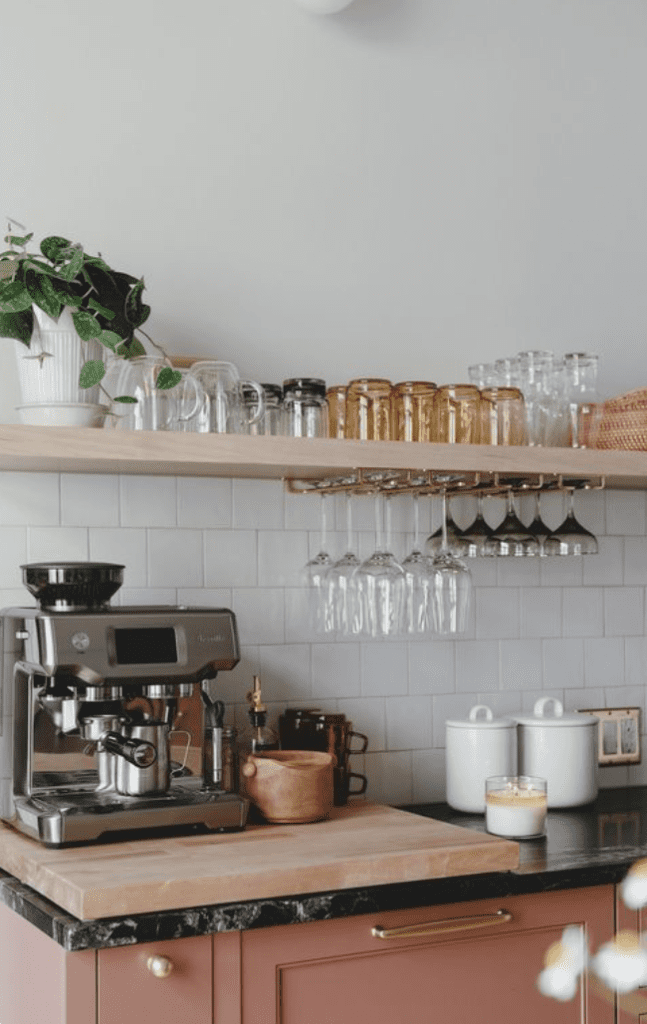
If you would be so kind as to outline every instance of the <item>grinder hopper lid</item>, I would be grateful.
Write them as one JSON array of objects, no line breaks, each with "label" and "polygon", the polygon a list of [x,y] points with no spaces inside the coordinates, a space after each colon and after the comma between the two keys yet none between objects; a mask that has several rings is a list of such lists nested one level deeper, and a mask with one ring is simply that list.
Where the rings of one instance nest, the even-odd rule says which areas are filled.
[{"label": "grinder hopper lid", "polygon": [[46,562],[21,565],[23,583],[36,599],[43,610],[68,611],[100,609],[106,605],[122,584],[124,566],[110,563],[86,562]]}]

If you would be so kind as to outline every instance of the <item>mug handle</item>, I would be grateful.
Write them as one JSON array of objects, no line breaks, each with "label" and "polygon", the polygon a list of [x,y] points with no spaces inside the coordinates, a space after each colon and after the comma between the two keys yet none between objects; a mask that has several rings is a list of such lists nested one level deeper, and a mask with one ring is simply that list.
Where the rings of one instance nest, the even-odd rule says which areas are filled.
[{"label": "mug handle", "polygon": [[265,403],[264,392],[260,384],[250,380],[243,380],[239,383],[242,385],[246,385],[254,390],[258,397],[258,405],[256,413],[251,417],[243,421],[245,425],[251,425],[257,422],[263,417],[265,410]]},{"label": "mug handle", "polygon": [[[365,735],[351,730],[347,735],[346,749],[348,754],[362,754],[366,752],[368,745],[368,737]],[[352,749],[350,745],[350,740],[355,737],[362,741],[361,745],[356,749]]]},{"label": "mug handle", "polygon": [[[351,772],[347,773],[348,784],[348,796],[359,795],[363,794],[367,791],[368,780],[366,776],[362,774]],[[350,782],[351,778],[361,779],[361,787],[355,790],[350,789]]]},{"label": "mug handle", "polygon": [[176,414],[175,418],[177,422],[186,422],[196,417],[203,407],[205,402],[205,393],[199,380],[188,371],[183,373],[182,380],[179,386],[189,384],[194,393],[194,401],[190,412],[185,415]]}]

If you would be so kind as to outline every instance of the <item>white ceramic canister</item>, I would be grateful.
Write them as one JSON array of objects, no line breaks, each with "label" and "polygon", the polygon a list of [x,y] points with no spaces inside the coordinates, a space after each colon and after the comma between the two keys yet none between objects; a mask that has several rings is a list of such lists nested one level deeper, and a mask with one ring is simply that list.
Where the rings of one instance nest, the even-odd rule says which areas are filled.
[{"label": "white ceramic canister", "polygon": [[[598,795],[597,731],[598,717],[579,712],[565,713],[561,701],[552,697],[542,697],[535,703],[532,716],[514,715],[518,728],[519,773],[547,779],[547,806],[558,808],[574,807],[591,803]],[[552,703],[552,714],[545,713]]]},{"label": "white ceramic canister", "polygon": [[490,776],[517,775],[517,724],[510,718],[495,719],[490,708],[485,705],[475,705],[470,711],[467,720],[446,720],[446,802],[454,809],[470,813],[485,813],[485,780]]}]

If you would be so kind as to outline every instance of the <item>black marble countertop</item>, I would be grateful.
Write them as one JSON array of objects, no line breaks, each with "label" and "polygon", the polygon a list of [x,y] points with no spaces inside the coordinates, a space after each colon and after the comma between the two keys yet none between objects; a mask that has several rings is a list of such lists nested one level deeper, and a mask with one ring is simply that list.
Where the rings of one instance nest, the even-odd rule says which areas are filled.
[{"label": "black marble countertop", "polygon": [[[520,843],[520,866],[512,871],[384,885],[238,903],[221,904],[90,921],[80,921],[5,872],[0,871],[0,901],[33,924],[68,951],[112,947],[168,939],[344,917],[413,907],[619,882],[631,864],[647,855],[647,786],[601,791],[596,802],[586,807],[567,811],[549,811],[546,838]],[[478,831],[485,832],[484,815],[463,815],[442,804],[407,805],[403,809]]]}]

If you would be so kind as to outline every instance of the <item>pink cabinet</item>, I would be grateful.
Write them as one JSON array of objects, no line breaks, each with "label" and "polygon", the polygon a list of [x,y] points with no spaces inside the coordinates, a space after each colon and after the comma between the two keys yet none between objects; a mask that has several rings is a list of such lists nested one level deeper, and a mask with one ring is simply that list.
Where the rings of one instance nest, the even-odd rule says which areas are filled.
[{"label": "pink cabinet", "polygon": [[545,1024],[613,1024],[614,1005],[593,994],[587,978],[578,998],[562,1004],[541,995],[535,985],[548,947],[559,939],[566,924],[584,923],[591,942],[596,945],[613,935],[614,891],[612,885],[403,911],[248,932],[242,935],[242,1024],[402,1024],[406,1022],[438,1022],[454,1024],[476,1021],[516,1024],[521,1020]]}]

